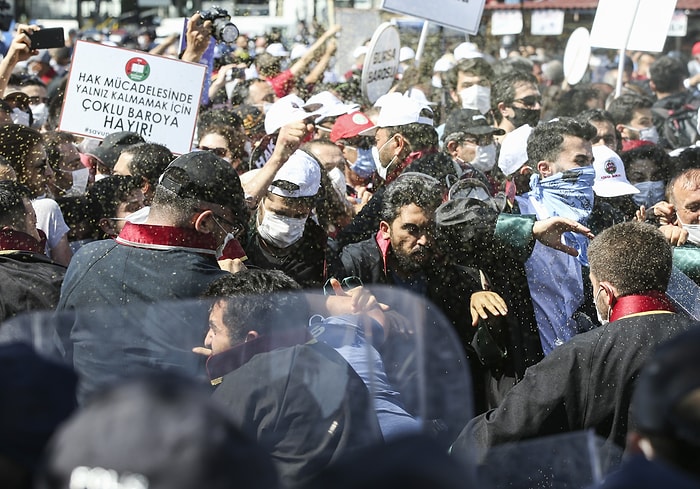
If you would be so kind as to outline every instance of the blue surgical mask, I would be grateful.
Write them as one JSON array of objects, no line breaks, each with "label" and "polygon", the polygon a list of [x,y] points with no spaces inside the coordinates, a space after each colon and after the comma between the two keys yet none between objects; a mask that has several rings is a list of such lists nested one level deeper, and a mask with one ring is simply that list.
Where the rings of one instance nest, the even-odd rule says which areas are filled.
[{"label": "blue surgical mask", "polygon": [[657,203],[665,200],[665,182],[661,181],[644,181],[633,185],[641,192],[632,195],[632,198],[638,206],[644,205],[646,208],[650,208]]},{"label": "blue surgical mask", "polygon": [[376,170],[375,163],[371,148],[367,149],[357,148],[357,158],[355,162],[350,165],[350,170],[357,174],[361,178],[365,179],[371,177]]}]

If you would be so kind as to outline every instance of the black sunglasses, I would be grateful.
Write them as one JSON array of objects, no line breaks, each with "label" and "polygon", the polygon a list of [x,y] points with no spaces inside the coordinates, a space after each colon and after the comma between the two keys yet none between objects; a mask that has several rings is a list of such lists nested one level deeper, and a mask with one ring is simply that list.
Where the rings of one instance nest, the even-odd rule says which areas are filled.
[{"label": "black sunglasses", "polygon": [[228,151],[226,148],[212,148],[204,146],[200,146],[197,148],[203,151],[209,151],[213,153],[217,156],[221,158],[225,157]]},{"label": "black sunglasses", "polygon": [[519,102],[525,106],[529,107],[533,107],[537,105],[537,104],[541,104],[541,100],[542,100],[540,96],[536,96],[532,95],[531,96],[527,96],[519,99],[514,99],[513,102]]}]

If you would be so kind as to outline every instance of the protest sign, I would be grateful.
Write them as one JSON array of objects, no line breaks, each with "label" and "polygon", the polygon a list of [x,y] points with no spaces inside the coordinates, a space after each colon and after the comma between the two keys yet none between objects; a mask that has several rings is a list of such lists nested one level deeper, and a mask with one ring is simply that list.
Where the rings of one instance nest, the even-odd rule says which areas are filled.
[{"label": "protest sign", "polygon": [[617,50],[624,49],[638,51],[662,52],[676,4],[676,0],[599,0],[590,36],[591,46]]},{"label": "protest sign", "polygon": [[382,23],[375,31],[370,42],[363,66],[361,85],[363,94],[372,105],[380,96],[388,92],[393,84],[398,71],[399,63],[400,38],[397,28],[389,23]]},{"label": "protest sign", "polygon": [[142,52],[80,41],[76,45],[66,90],[59,126],[59,130],[99,139],[113,132],[128,131],[139,133],[148,141],[163,144],[176,154],[190,152],[206,66],[158,56],[149,55]]},{"label": "protest sign", "polygon": [[423,0],[383,0],[382,9],[394,12],[406,14],[420,18],[473,35],[477,34],[482,16],[485,0],[439,0],[431,2]]},{"label": "protest sign", "polygon": [[580,82],[588,69],[591,52],[589,33],[585,27],[578,27],[571,35],[567,43],[563,60],[563,69],[566,80],[569,85],[574,85]]},{"label": "protest sign", "polygon": [[688,16],[682,11],[676,11],[673,15],[669,26],[668,35],[670,37],[686,37],[688,30]]},{"label": "protest sign", "polygon": [[491,20],[491,34],[495,36],[510,35],[515,35],[520,34],[523,30],[523,19],[522,12],[518,11],[494,11]]},{"label": "protest sign", "polygon": [[531,19],[531,35],[561,35],[563,31],[565,14],[563,10],[537,10],[532,12]]}]

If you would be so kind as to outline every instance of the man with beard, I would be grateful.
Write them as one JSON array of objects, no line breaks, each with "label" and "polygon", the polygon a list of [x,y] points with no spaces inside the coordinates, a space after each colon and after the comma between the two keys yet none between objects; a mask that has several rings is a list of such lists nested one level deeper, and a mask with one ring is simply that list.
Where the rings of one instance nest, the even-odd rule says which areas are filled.
[{"label": "man with beard", "polygon": [[[357,277],[371,289],[371,284],[386,284],[404,288],[430,299],[452,323],[466,348],[474,333],[471,323],[469,296],[481,289],[478,282],[469,269],[448,264],[437,254],[434,232],[434,213],[442,201],[443,189],[435,179],[426,175],[412,173],[402,175],[388,186],[383,198],[378,232],[369,239],[345,246],[340,253],[340,262],[331,267],[334,276],[340,280],[349,277]],[[376,292],[377,298],[382,302],[381,291]]]}]

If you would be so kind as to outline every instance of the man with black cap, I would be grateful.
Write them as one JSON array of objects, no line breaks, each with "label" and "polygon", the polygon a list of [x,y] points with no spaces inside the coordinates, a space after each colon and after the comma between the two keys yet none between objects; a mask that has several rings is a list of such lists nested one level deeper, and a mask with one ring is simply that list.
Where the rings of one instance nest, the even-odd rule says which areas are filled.
[{"label": "man with black cap", "polygon": [[211,281],[225,273],[216,261],[245,231],[248,213],[238,175],[227,162],[212,153],[199,151],[182,155],[169,165],[156,189],[149,215],[145,224],[126,223],[116,240],[97,241],[83,247],[71,263],[66,275],[58,308],[65,309],[104,305],[120,305],[131,302],[152,302],[160,300],[193,297],[200,295]]},{"label": "man with black cap", "polygon": [[108,134],[103,140],[99,146],[86,153],[93,158],[97,175],[101,175],[105,176],[111,174],[119,158],[122,151],[128,147],[140,143],[146,142],[140,134],[127,131],[122,131]]},{"label": "man with black cap", "polygon": [[487,175],[493,168],[496,162],[496,147],[493,136],[506,134],[504,130],[490,125],[484,116],[478,110],[465,109],[456,109],[450,113],[447,119],[443,136],[444,149],[452,158],[455,164],[455,169],[460,178],[475,178],[483,182],[489,189],[495,190],[495,182],[488,179]]}]

